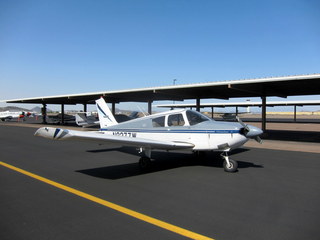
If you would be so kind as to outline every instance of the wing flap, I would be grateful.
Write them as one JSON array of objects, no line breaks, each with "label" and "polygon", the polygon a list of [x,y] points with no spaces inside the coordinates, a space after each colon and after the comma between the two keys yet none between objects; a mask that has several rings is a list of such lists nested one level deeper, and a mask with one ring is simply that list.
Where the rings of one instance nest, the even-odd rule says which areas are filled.
[{"label": "wing flap", "polygon": [[184,142],[166,141],[162,141],[142,138],[132,137],[117,136],[106,134],[101,131],[79,131],[48,127],[44,127],[39,129],[35,132],[35,136],[39,136],[50,139],[57,140],[78,140],[93,141],[101,143],[103,142],[121,146],[143,147],[155,149],[163,149],[167,150],[182,149],[190,149],[194,147],[193,143]]}]

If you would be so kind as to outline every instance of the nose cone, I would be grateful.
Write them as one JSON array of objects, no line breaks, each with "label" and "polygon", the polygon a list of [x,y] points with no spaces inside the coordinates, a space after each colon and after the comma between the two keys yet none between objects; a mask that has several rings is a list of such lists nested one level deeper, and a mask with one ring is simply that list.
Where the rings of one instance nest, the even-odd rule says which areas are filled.
[{"label": "nose cone", "polygon": [[264,132],[259,128],[251,125],[247,125],[247,126],[249,129],[248,134],[247,132],[246,137],[251,138],[253,138],[262,134]]}]

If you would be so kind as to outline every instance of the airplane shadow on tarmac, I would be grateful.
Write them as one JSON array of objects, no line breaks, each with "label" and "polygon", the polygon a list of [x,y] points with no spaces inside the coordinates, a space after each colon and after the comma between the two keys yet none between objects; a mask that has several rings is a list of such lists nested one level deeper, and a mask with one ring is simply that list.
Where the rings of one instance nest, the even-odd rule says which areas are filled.
[{"label": "airplane shadow on tarmac", "polygon": [[[141,170],[138,163],[139,159],[137,157],[137,162],[133,163],[109,166],[97,168],[80,170],[75,171],[81,173],[95,177],[108,179],[115,180],[130,177],[157,172],[169,170],[182,167],[197,166],[204,166],[208,167],[221,168],[223,171],[223,161],[218,152],[208,152],[200,156],[196,154],[181,152],[152,151],[152,161],[150,167],[146,170]],[[113,151],[118,151],[134,155],[140,156],[134,148],[123,147],[119,148],[93,150],[86,151],[92,153],[97,153]],[[238,161],[238,169],[245,168],[263,168],[262,164],[261,166],[250,162]],[[231,152],[229,155],[237,154],[251,150],[244,148],[240,148]]]}]

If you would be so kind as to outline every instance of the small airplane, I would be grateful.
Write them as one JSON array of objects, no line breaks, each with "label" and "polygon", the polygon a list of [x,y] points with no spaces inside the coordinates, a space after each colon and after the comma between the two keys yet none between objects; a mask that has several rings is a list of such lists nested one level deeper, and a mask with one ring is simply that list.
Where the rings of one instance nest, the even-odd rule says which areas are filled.
[{"label": "small airplane", "polygon": [[118,123],[103,98],[99,98],[96,102],[100,124],[100,131],[92,131],[88,132],[47,127],[42,127],[35,132],[34,135],[56,140],[84,140],[109,143],[124,146],[129,146],[138,148],[142,156],[139,161],[139,165],[142,169],[146,169],[149,165],[151,161],[151,154],[153,149],[170,150],[188,150],[193,152],[210,151],[219,151],[224,160],[223,167],[226,172],[236,172],[238,166],[237,162],[228,157],[228,153],[232,150],[240,147],[250,139],[254,139],[261,143],[260,135],[263,133],[261,129],[253,126],[244,124],[238,117],[238,123],[216,121],[196,111],[182,109],[169,111],[155,114],[127,121],[122,123]]},{"label": "small airplane", "polygon": [[25,116],[29,116],[33,113],[21,111],[20,112],[16,112],[4,111],[5,112],[0,112],[0,119],[1,121],[5,121],[12,120],[14,118],[22,118],[22,120]]},{"label": "small airplane", "polygon": [[[47,120],[48,118],[49,122],[56,124],[61,124],[63,122],[62,119],[62,115],[63,114],[59,113],[55,115],[47,115]],[[64,118],[64,123],[66,123],[73,124],[75,121],[75,116],[68,114],[64,114],[63,120]]]},{"label": "small airplane", "polygon": [[77,113],[75,116],[75,120],[77,125],[85,128],[90,127],[100,126],[99,125],[99,121],[93,116],[92,115],[88,116],[87,117],[86,113]]},{"label": "small airplane", "polygon": [[237,119],[238,114],[239,115],[246,114],[252,114],[249,112],[244,112],[232,113],[228,112],[226,113],[220,113],[223,120],[224,120],[228,121]]}]

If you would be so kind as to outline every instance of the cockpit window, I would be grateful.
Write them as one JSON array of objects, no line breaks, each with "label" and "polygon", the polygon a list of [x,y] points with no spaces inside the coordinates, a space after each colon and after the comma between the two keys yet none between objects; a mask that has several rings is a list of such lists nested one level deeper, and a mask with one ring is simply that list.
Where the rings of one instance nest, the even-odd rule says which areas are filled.
[{"label": "cockpit window", "polygon": [[163,116],[161,117],[160,117],[152,119],[152,123],[153,127],[164,127],[165,125],[165,117]]},{"label": "cockpit window", "polygon": [[182,114],[172,114],[174,115],[170,115],[168,118],[168,126],[184,126],[185,122]]},{"label": "cockpit window", "polygon": [[209,121],[210,119],[207,117],[197,112],[191,111],[187,110],[189,111],[186,111],[187,118],[189,122],[190,126],[198,124],[205,121]]}]

